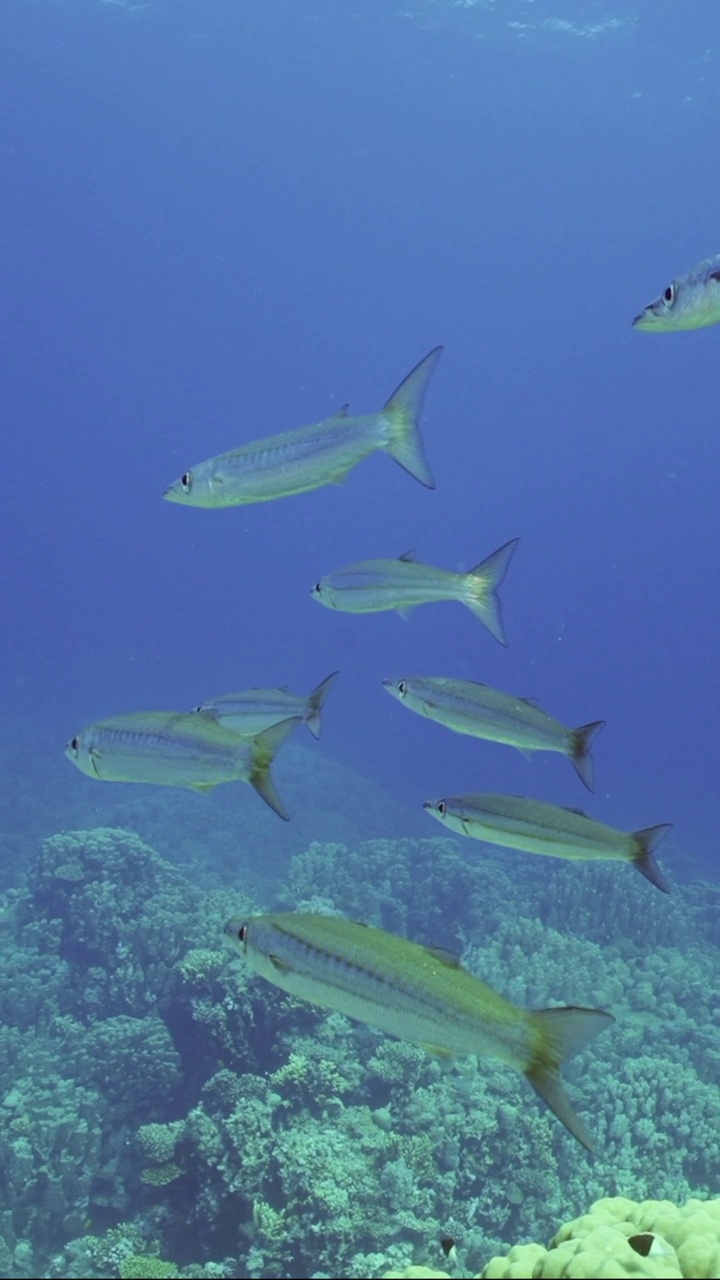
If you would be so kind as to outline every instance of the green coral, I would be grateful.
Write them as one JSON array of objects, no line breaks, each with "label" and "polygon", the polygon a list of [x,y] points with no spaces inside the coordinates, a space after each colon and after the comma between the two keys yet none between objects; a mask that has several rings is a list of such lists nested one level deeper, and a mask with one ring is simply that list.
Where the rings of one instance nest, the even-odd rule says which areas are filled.
[{"label": "green coral", "polygon": [[133,1254],[124,1259],[120,1267],[120,1280],[172,1280],[180,1274],[176,1264],[165,1261],[154,1255],[145,1255]]},{"label": "green coral", "polygon": [[177,1180],[183,1173],[182,1167],[174,1161],[159,1165],[147,1166],[140,1171],[140,1180],[145,1184],[157,1187],[163,1187]]}]

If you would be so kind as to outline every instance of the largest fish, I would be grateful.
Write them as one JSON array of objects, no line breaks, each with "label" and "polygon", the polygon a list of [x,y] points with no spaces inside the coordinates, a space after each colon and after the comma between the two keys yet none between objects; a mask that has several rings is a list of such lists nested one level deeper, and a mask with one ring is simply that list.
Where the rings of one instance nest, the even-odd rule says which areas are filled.
[{"label": "largest fish", "polygon": [[560,1063],[576,1054],[614,1019],[604,1010],[571,1006],[528,1011],[513,1004],[463,968],[454,954],[415,943],[383,930],[346,919],[310,913],[279,913],[228,921],[225,931],[252,969],[287,992],[444,1055],[471,1054],[497,1059],[519,1070],[574,1137],[590,1151],[594,1150],[592,1139],[572,1107],[560,1080]]},{"label": "largest fish", "polygon": [[434,481],[424,451],[419,422],[427,386],[443,348],[438,346],[427,354],[396,389],[380,411],[368,415],[348,416],[346,407],[323,421],[250,442],[202,462],[187,470],[167,488],[163,496],[169,501],[197,507],[218,508],[269,500],[299,493],[342,480],[350,469],[375,450],[382,449],[426,487],[435,488]]}]

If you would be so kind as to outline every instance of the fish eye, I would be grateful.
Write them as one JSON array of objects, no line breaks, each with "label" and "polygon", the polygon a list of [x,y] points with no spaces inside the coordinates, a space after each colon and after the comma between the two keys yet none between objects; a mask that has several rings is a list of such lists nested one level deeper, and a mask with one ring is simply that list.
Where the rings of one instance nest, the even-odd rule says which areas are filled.
[{"label": "fish eye", "polygon": [[398,682],[397,690],[401,697],[405,696],[407,692],[407,685],[406,681],[402,680]]},{"label": "fish eye", "polygon": [[321,592],[321,583],[317,582],[313,588],[311,593],[319,595]]},{"label": "fish eye", "polygon": [[662,295],[664,303],[669,307],[674,302],[675,296],[675,289],[673,283],[667,286]]},{"label": "fish eye", "polygon": [[77,753],[79,746],[79,741],[77,735],[71,739],[70,746],[71,750]]},{"label": "fish eye", "polygon": [[182,475],[180,482],[181,487],[184,493],[189,493],[192,485],[192,475],[190,470]]},{"label": "fish eye", "polygon": [[238,941],[244,944],[246,939],[247,931],[247,924],[242,924],[239,929],[237,933]]},{"label": "fish eye", "polygon": [[441,800],[437,806],[437,810],[440,816],[444,817],[446,812],[446,804],[444,800]]}]

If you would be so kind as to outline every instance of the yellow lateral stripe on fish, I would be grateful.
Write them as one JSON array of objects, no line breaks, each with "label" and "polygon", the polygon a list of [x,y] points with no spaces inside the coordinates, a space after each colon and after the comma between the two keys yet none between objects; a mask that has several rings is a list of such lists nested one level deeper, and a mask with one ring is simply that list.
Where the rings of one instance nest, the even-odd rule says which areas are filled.
[{"label": "yellow lateral stripe on fish", "polygon": [[418,605],[446,601],[457,601],[467,606],[501,644],[506,645],[498,588],[502,583],[519,540],[515,538],[508,542],[467,572],[456,572],[420,563],[409,552],[395,559],[375,559],[355,562],[323,577],[311,590],[312,597],[326,607],[350,613],[362,613],[396,610],[402,613]]},{"label": "yellow lateral stripe on fish", "polygon": [[522,1072],[562,1123],[591,1152],[593,1143],[565,1093],[559,1075],[560,1064],[577,1052],[614,1020],[605,1010],[570,1006],[536,1011],[518,1008],[461,966],[453,955],[348,919],[308,913],[276,913],[227,922],[225,932],[253,970],[291,994],[370,1025],[406,1041],[451,1055],[470,1053],[499,1060]]},{"label": "yellow lateral stripe on fish", "polygon": [[435,676],[412,676],[385,679],[382,684],[402,705],[459,733],[513,746],[521,752],[548,751],[561,753],[567,756],[587,790],[593,790],[593,763],[590,751],[591,743],[605,722],[600,720],[573,729],[563,724],[530,700],[492,688],[479,682]]},{"label": "yellow lateral stripe on fish", "polygon": [[259,502],[297,494],[343,479],[349,470],[375,450],[383,450],[426,488],[436,487],[425,455],[419,422],[427,387],[443,349],[440,345],[427,354],[395,390],[380,412],[350,417],[345,409],[320,422],[253,441],[194,465],[170,485],[162,496],[169,501],[196,507],[217,508]]},{"label": "yellow lateral stripe on fish", "polygon": [[505,847],[574,860],[620,860],[629,862],[666,894],[669,889],[653,856],[653,851],[670,829],[672,824],[662,824],[632,832],[626,832],[592,819],[582,811],[519,796],[493,793],[469,793],[425,802],[423,807],[434,817],[458,833]]}]

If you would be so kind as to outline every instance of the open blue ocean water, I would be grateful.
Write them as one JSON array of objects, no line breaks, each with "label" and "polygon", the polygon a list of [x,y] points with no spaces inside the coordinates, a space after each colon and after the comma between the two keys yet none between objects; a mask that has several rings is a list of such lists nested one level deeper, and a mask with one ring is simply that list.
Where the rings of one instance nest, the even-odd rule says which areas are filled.
[{"label": "open blue ocean water", "polygon": [[[720,113],[720,31],[714,0],[3,0],[0,12],[0,180],[2,431],[0,535],[0,1276],[376,1276],[418,1265],[469,1276],[517,1243],[547,1241],[600,1197],[683,1202],[720,1196],[720,860],[717,837],[720,592],[720,328],[654,335],[631,328],[634,315],[693,265],[718,250],[715,144]],[[508,1065],[462,1058],[455,1065],[278,991],[235,957],[222,932],[226,919],[296,909],[349,916],[463,956],[463,964],[518,1006],[576,1005],[608,1008],[617,1021],[562,1075],[599,1152],[590,1157]],[[72,768],[64,746],[88,724],[130,712],[191,709],[221,691],[285,685],[303,696],[336,669],[317,741],[300,725],[272,768],[291,821],[283,824],[248,786],[229,783],[205,796],[182,788],[97,781]],[[338,413],[375,414],[423,355],[444,346],[427,391],[420,427],[437,489],[426,489],[378,449],[336,483],[280,499],[211,511],[162,501],[165,488],[204,458]],[[669,897],[619,861],[582,865],[457,837],[422,810],[431,797],[500,792],[575,807],[625,832],[672,823],[657,853]],[[590,796],[559,753],[522,754],[413,715],[383,690],[383,678],[425,675],[471,679],[537,702],[569,727],[606,720],[594,745],[595,791]],[[499,590],[507,648],[457,602],[355,616],[318,605],[312,586],[348,562],[413,553],[426,564],[463,572],[514,538],[521,541]],[[713,1209],[715,1257],[687,1275],[720,1273],[720,1215]],[[675,1252],[684,1236],[681,1212],[664,1233]],[[630,1221],[654,1231],[648,1208]]]}]

